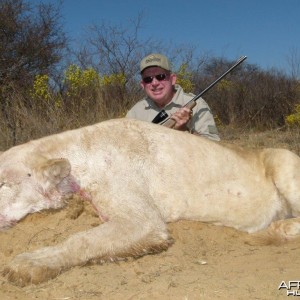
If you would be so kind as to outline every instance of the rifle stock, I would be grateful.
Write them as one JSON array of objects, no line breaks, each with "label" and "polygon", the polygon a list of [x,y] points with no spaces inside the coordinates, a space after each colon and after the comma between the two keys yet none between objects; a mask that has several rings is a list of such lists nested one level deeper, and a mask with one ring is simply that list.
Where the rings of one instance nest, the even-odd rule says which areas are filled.
[{"label": "rifle stock", "polygon": [[[196,101],[204,94],[209,90],[235,68],[243,62],[247,57],[248,56],[241,56],[233,66],[229,68],[229,69],[213,82],[199,94],[192,98],[188,103],[183,106],[191,109],[196,106]],[[159,123],[166,127],[173,128],[176,124],[175,120],[171,119],[165,111],[166,110],[161,110],[155,117],[152,121],[152,123],[158,124]],[[167,120],[164,122],[162,121]]]}]

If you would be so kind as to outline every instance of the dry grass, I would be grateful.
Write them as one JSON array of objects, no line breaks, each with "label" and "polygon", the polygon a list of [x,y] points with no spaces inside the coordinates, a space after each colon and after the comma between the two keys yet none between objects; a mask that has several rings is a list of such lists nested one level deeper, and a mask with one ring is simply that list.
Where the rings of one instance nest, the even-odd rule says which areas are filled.
[{"label": "dry grass", "polygon": [[[89,94],[75,98],[67,98],[62,102],[60,106],[56,105],[57,100],[55,97],[46,102],[41,99],[32,99],[26,94],[21,93],[16,89],[11,88],[10,93],[6,93],[6,101],[2,102],[0,113],[0,151],[4,151],[14,145],[19,144],[48,135],[96,123],[105,120],[124,116],[129,108],[139,99],[140,95],[130,95],[117,89],[97,90],[97,92],[93,91]],[[275,147],[286,148],[300,154],[300,128],[291,129],[283,126],[279,129],[261,131],[250,129],[247,125],[238,127],[229,126],[221,126],[219,128],[222,140],[243,146],[252,147]]]},{"label": "dry grass", "polygon": [[300,128],[294,128],[292,129],[288,128],[284,128],[271,130],[261,131],[257,131],[242,129],[234,129],[229,127],[225,127],[220,130],[221,137],[224,141],[247,147],[260,148],[270,147],[283,148],[291,150],[299,155],[300,155]]},{"label": "dry grass", "polygon": [[118,91],[100,91],[84,97],[79,96],[71,98],[66,97],[63,101],[58,98],[60,102],[54,97],[46,101],[43,99],[32,99],[28,94],[24,94],[12,89],[11,93],[7,93],[5,101],[0,104],[0,152],[15,145],[21,144],[30,140],[35,139],[52,134],[93,124],[109,119],[125,116],[126,112],[133,104],[136,100],[133,96],[119,95]]}]

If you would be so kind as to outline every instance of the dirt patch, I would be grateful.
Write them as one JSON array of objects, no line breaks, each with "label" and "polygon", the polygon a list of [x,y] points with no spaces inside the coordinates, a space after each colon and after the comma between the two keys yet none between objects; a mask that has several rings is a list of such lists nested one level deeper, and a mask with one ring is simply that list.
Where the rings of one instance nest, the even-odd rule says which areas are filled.
[{"label": "dirt patch", "polygon": [[[22,288],[12,285],[4,277],[0,277],[0,299],[88,299],[223,299],[280,299],[286,297],[286,290],[277,290],[282,280],[299,280],[298,262],[300,264],[299,251],[300,241],[291,242],[281,246],[250,246],[245,244],[246,234],[230,228],[219,227],[198,222],[182,221],[168,226],[175,240],[174,244],[166,251],[159,254],[146,256],[136,260],[132,259],[117,263],[106,263],[102,265],[97,265],[76,267],[45,283],[38,285],[33,285]],[[9,230],[0,233],[0,256],[1,270],[17,254],[50,245],[57,244],[73,233],[99,225],[99,221],[97,217],[89,206],[76,201],[65,209],[57,212],[45,212],[31,215]]]}]

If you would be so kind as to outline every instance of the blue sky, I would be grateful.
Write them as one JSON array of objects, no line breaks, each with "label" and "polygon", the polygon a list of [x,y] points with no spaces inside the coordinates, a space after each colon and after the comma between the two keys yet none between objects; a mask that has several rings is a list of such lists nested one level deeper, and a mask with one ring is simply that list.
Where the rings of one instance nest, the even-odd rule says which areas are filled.
[{"label": "blue sky", "polygon": [[[265,69],[274,67],[289,72],[287,59],[293,51],[298,53],[300,60],[300,0],[187,0],[183,1],[177,0],[153,0],[149,1],[127,0],[64,0],[61,14],[64,18],[65,29],[69,36],[75,39],[82,37],[86,28],[94,23],[109,22],[117,25],[137,17],[139,13],[143,13],[145,18],[141,32],[144,38],[151,37],[156,40],[171,41],[176,44],[194,45],[200,53],[209,53],[214,56],[221,56],[234,60],[243,55],[248,56],[247,63],[256,64]],[[56,0],[44,0],[43,2],[56,2]],[[40,1],[30,0],[32,4]]]}]

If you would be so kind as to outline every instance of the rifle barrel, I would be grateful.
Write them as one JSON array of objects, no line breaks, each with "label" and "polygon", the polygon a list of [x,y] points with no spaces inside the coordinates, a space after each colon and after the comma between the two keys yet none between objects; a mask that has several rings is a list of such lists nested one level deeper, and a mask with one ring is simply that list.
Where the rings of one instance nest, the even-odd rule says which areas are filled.
[{"label": "rifle barrel", "polygon": [[[248,56],[241,56],[233,66],[229,68],[229,69],[213,82],[199,94],[194,97],[186,104],[183,106],[186,106],[191,103],[196,101],[197,100],[204,94],[209,90],[217,83],[222,79],[235,68],[243,62],[247,57]],[[155,117],[151,122],[157,124],[160,123],[168,118],[168,114],[164,111],[166,110],[161,110]]]},{"label": "rifle barrel", "polygon": [[199,94],[197,95],[192,99],[188,102],[196,101],[197,100],[204,94],[209,90],[216,84],[221,80],[229,73],[235,68],[243,62],[247,57],[248,56],[243,56],[239,58],[237,62],[224,73],[207,87]]}]

